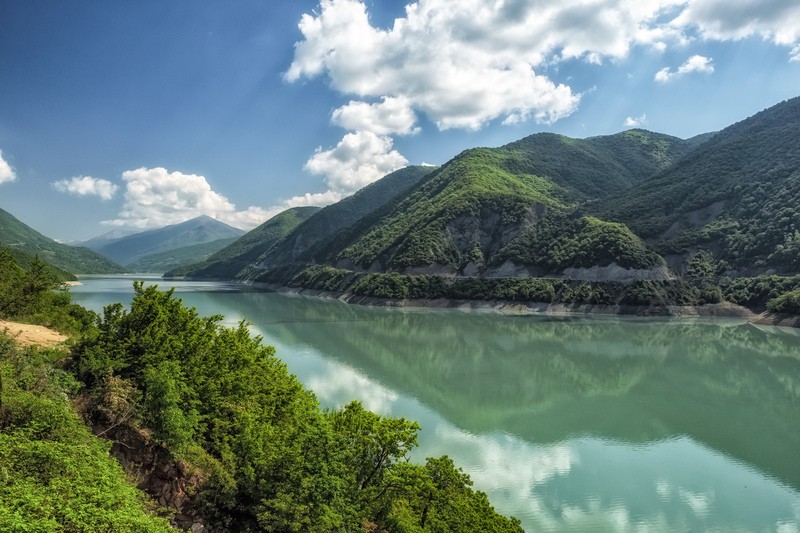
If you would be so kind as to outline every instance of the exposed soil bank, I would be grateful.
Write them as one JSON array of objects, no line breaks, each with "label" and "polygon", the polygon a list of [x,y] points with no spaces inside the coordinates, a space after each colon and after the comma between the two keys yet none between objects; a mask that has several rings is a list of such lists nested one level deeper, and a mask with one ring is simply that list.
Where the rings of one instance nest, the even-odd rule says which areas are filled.
[{"label": "exposed soil bank", "polygon": [[47,348],[55,346],[67,340],[68,337],[44,326],[17,323],[0,320],[0,332],[5,332],[18,343],[25,346],[34,346]]}]

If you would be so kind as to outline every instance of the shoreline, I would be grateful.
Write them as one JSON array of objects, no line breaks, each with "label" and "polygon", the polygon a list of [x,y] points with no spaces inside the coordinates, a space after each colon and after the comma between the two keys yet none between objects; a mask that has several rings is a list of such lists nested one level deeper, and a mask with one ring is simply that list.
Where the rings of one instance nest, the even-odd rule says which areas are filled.
[{"label": "shoreline", "polygon": [[[660,306],[606,305],[535,302],[524,302],[503,300],[413,299],[393,299],[362,296],[347,292],[329,291],[291,287],[271,283],[234,281],[256,289],[262,289],[283,294],[290,294],[339,301],[349,304],[376,307],[390,307],[416,309],[442,309],[485,310],[502,314],[523,316],[529,315],[578,316],[602,315],[607,316],[695,318],[738,318],[757,325],[800,328],[800,316],[790,315],[776,315],[766,311],[758,313],[746,307],[728,302],[695,306]],[[194,280],[183,277],[173,277],[164,280],[191,281],[209,281],[207,280]]]},{"label": "shoreline", "polygon": [[[278,293],[337,300],[347,304],[377,307],[396,307],[400,308],[486,310],[512,315],[569,315],[573,316],[592,315],[653,317],[702,317],[741,318],[749,321],[768,320],[764,313],[758,314],[745,307],[730,303],[710,304],[699,306],[668,306],[660,307],[646,306],[575,304],[539,302],[523,302],[502,300],[416,299],[406,299],[400,300],[356,295],[351,293],[287,287],[270,284],[250,284],[255,288],[262,288]],[[766,326],[768,322],[757,322]],[[799,325],[800,317],[796,317]]]}]

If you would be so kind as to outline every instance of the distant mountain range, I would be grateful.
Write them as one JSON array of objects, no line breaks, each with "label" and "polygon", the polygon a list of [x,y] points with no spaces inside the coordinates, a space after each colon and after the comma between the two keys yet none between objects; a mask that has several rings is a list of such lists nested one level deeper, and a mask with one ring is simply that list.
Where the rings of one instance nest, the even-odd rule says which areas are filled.
[{"label": "distant mountain range", "polygon": [[[369,275],[403,275],[401,295],[406,295],[416,276],[436,276],[451,280],[534,279],[539,278],[598,282],[669,281],[689,271],[695,278],[702,262],[715,279],[765,274],[800,275],[800,97],[776,105],[726,129],[686,140],[638,129],[582,140],[548,133],[533,135],[499,148],[468,149],[439,168],[410,167],[389,175],[343,201],[312,214],[254,259],[252,255],[226,266],[231,259],[219,257],[213,270],[181,268],[182,275],[234,279],[351,291]],[[254,233],[249,242],[259,242]]]},{"label": "distant mountain range", "polygon": [[181,223],[118,237],[108,234],[86,241],[84,245],[122,265],[129,271],[143,271],[162,272],[186,262],[203,260],[245,233],[244,231],[203,215]]}]

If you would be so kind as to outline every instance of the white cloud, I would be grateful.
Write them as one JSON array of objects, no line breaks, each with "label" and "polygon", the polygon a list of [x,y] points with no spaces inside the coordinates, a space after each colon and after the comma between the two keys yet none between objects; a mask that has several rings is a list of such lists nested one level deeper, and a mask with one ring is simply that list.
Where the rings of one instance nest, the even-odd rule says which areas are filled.
[{"label": "white cloud", "polygon": [[623,124],[627,127],[636,128],[641,127],[647,124],[647,119],[646,114],[642,114],[642,115],[638,117],[634,117],[630,116],[626,118]]},{"label": "white cloud", "polygon": [[336,191],[328,191],[321,193],[306,193],[303,195],[295,196],[285,201],[284,205],[289,208],[293,207],[308,206],[326,206],[337,202],[345,196],[341,193]]},{"label": "white cloud", "polygon": [[739,40],[752,36],[757,36],[781,46],[796,46],[800,41],[800,3],[793,0],[738,0],[734,3],[727,0],[691,0],[672,23],[677,26],[687,28],[696,28],[702,37],[709,40]]},{"label": "white cloud", "polygon": [[111,200],[118,189],[117,185],[107,180],[103,179],[94,178],[90,176],[82,176],[57,181],[53,183],[54,188],[58,191],[78,196],[97,196],[104,200]]},{"label": "white cloud", "polygon": [[[368,97],[399,97],[412,108],[427,114],[441,129],[454,128],[478,129],[486,122],[499,117],[512,121],[534,118],[542,122],[552,122],[573,112],[579,99],[567,86],[554,83],[546,77],[536,73],[533,67],[542,64],[548,51],[557,43],[550,43],[549,24],[560,8],[533,11],[525,2],[490,3],[476,0],[460,2],[457,10],[444,0],[425,0],[406,6],[406,17],[397,19],[392,30],[382,30],[371,26],[365,5],[358,0],[323,0],[317,15],[304,15],[299,25],[304,39],[296,44],[294,60],[285,76],[290,81],[326,74],[333,88],[342,93]],[[587,28],[597,29],[603,22],[584,25],[585,20],[572,20],[570,30],[576,35],[587,34]],[[617,44],[603,38],[601,49],[616,54]],[[583,50],[563,50],[565,55],[581,55]],[[609,21],[608,29],[613,29],[617,21]]]},{"label": "white cloud", "polygon": [[123,209],[117,219],[104,221],[105,224],[140,228],[157,227],[181,222],[202,215],[207,215],[234,226],[247,229],[252,228],[265,221],[269,216],[268,211],[252,206],[244,210],[237,210],[234,204],[218,193],[213,191],[204,176],[169,171],[164,168],[140,168],[124,172],[122,178],[126,185]]},{"label": "white cloud", "polygon": [[674,72],[668,68],[664,68],[658,71],[654,77],[655,81],[662,83],[666,83],[678,77],[691,73],[697,73],[710,74],[714,72],[714,67],[711,63],[713,59],[699,55],[693,55],[682,65]]},{"label": "white cloud", "polygon": [[349,130],[367,131],[379,135],[389,135],[393,134],[408,135],[419,133],[419,128],[415,128],[416,116],[407,99],[402,97],[397,98],[391,97],[384,97],[381,103],[370,104],[359,101],[351,101],[346,105],[334,110],[332,116],[333,123]]},{"label": "white cloud", "polygon": [[2,152],[0,149],[0,184],[15,181],[16,179],[16,175],[13,169],[10,165],[2,156]]},{"label": "white cloud", "polygon": [[392,149],[393,142],[390,137],[378,135],[368,131],[357,131],[345,135],[336,147],[326,150],[318,149],[305,165],[305,169],[314,174],[323,175],[330,192],[351,193],[389,173],[408,165],[408,161],[397,151]]}]

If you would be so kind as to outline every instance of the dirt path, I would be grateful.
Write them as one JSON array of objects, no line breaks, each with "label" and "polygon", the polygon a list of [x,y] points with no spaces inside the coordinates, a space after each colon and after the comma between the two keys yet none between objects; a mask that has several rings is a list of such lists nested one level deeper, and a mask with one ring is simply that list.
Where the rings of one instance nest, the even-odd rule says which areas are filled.
[{"label": "dirt path", "polygon": [[15,323],[0,320],[0,331],[6,334],[18,342],[19,344],[27,346],[52,347],[64,342],[68,337],[43,326]]}]

